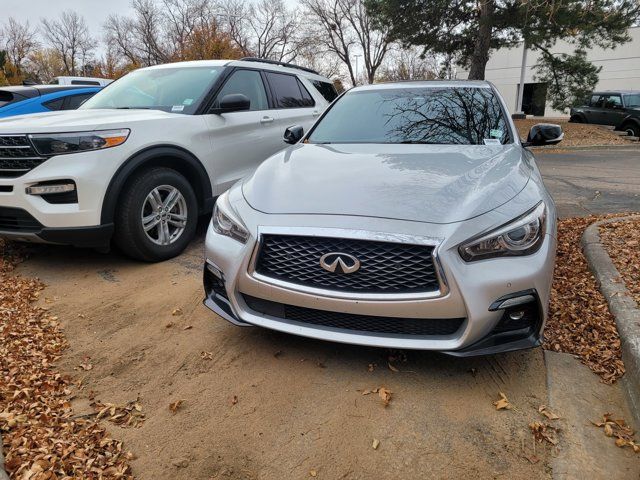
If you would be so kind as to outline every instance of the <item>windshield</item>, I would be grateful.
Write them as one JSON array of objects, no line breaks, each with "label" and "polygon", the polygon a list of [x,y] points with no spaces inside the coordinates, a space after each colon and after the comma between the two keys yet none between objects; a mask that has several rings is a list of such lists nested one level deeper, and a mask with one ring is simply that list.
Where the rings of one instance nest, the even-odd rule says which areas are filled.
[{"label": "windshield", "polygon": [[625,101],[626,107],[631,108],[640,107],[640,94],[632,94],[630,95],[625,95]]},{"label": "windshield", "polygon": [[510,141],[509,128],[498,100],[490,88],[464,87],[423,87],[356,91],[345,95],[339,99],[312,131],[308,139],[309,143],[410,143],[475,145],[480,144],[504,144]]},{"label": "windshield", "polygon": [[208,92],[214,81],[218,78],[224,67],[179,67],[142,70],[134,71],[117,81],[113,83],[82,105],[80,109],[156,109],[174,113],[189,114],[194,113],[202,97]]}]

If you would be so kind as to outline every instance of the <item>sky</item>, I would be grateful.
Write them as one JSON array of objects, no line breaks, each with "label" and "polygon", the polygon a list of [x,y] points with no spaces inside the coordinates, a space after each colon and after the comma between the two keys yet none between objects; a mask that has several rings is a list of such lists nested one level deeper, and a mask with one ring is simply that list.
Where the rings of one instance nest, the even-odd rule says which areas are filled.
[{"label": "sky", "polygon": [[[56,18],[62,10],[74,10],[84,17],[92,35],[101,43],[103,36],[103,25],[109,15],[114,14],[126,15],[131,13],[130,4],[132,0],[0,0],[0,9],[3,13],[10,12],[11,16],[23,22],[27,20],[33,25],[39,24],[42,18]],[[284,0],[289,7],[297,6],[298,0]],[[95,53],[101,54],[103,49],[99,46]],[[0,24],[3,19],[0,15]]]}]

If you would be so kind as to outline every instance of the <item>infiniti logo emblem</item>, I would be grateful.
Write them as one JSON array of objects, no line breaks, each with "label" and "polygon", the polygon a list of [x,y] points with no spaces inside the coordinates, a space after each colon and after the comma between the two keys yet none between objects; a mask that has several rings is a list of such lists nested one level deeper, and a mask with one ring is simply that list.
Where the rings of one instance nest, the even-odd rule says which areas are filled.
[{"label": "infiniti logo emblem", "polygon": [[358,271],[360,267],[360,261],[355,257],[349,254],[338,252],[332,252],[324,255],[320,258],[320,266],[327,271],[334,273],[340,273],[349,274]]}]

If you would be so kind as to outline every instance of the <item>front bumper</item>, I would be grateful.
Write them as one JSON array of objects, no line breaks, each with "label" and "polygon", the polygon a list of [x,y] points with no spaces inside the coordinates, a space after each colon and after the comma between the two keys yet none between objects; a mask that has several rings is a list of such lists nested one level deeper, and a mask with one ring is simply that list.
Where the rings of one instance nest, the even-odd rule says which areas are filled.
[{"label": "front bumper", "polygon": [[[20,176],[0,176],[0,236],[20,241],[43,243],[68,244],[76,246],[97,247],[108,245],[113,231],[113,224],[101,224],[102,206],[109,182],[122,161],[122,152],[117,148],[87,152],[51,157],[36,167]],[[66,203],[52,202],[39,195],[32,195],[25,193],[27,188],[37,184],[59,181],[63,183],[75,182],[77,198]]]},{"label": "front bumper", "polygon": [[[251,267],[257,232],[245,246],[227,237],[218,235],[209,227],[206,244],[207,265],[205,272],[206,305],[220,316],[237,325],[254,325],[312,338],[359,345],[393,348],[435,350],[459,356],[487,354],[533,347],[540,345],[541,334],[546,317],[555,257],[556,241],[554,234],[547,234],[539,251],[527,257],[495,259],[466,263],[460,258],[455,247],[458,243],[455,232],[451,236],[453,243],[443,242],[439,247],[439,257],[447,287],[445,294],[432,298],[410,298],[398,299],[391,296],[383,296],[376,299],[339,297],[329,292],[306,292],[265,281],[253,273]],[[430,335],[409,335],[338,328],[313,321],[297,321],[286,316],[270,314],[264,309],[258,309],[249,305],[248,299],[256,298],[270,302],[277,308],[281,305],[338,315],[349,315],[369,319],[377,317],[385,321],[396,318],[400,322],[407,320],[423,322],[462,321],[454,333]],[[504,328],[506,310],[492,308],[499,299],[521,294],[533,292],[535,312],[528,323],[520,328]],[[345,225],[350,225],[354,232],[378,231],[372,224],[376,219],[344,219]],[[391,221],[393,230],[413,235],[425,227],[400,221]],[[446,239],[445,230],[456,228],[451,226],[434,228]],[[546,231],[555,233],[555,224]],[[316,225],[323,218],[313,218]],[[287,221],[284,216],[275,221]],[[354,221],[363,223],[354,227]]]}]

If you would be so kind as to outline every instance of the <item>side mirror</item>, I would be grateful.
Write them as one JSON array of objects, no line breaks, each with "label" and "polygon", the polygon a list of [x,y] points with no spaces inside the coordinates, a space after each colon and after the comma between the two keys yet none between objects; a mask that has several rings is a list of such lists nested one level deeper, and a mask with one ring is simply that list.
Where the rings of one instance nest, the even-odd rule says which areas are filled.
[{"label": "side mirror", "polygon": [[245,111],[250,110],[250,99],[243,94],[227,94],[220,100],[218,108],[213,108],[210,113],[217,114],[228,113],[232,112],[241,111]]},{"label": "side mirror", "polygon": [[528,136],[527,141],[524,146],[533,146],[554,145],[562,141],[564,134],[561,126],[554,124],[536,124],[531,127]]},{"label": "side mirror", "polygon": [[304,130],[302,126],[296,126],[298,125],[289,127],[285,130],[283,138],[284,142],[290,144],[294,144],[298,142],[304,135]]}]

